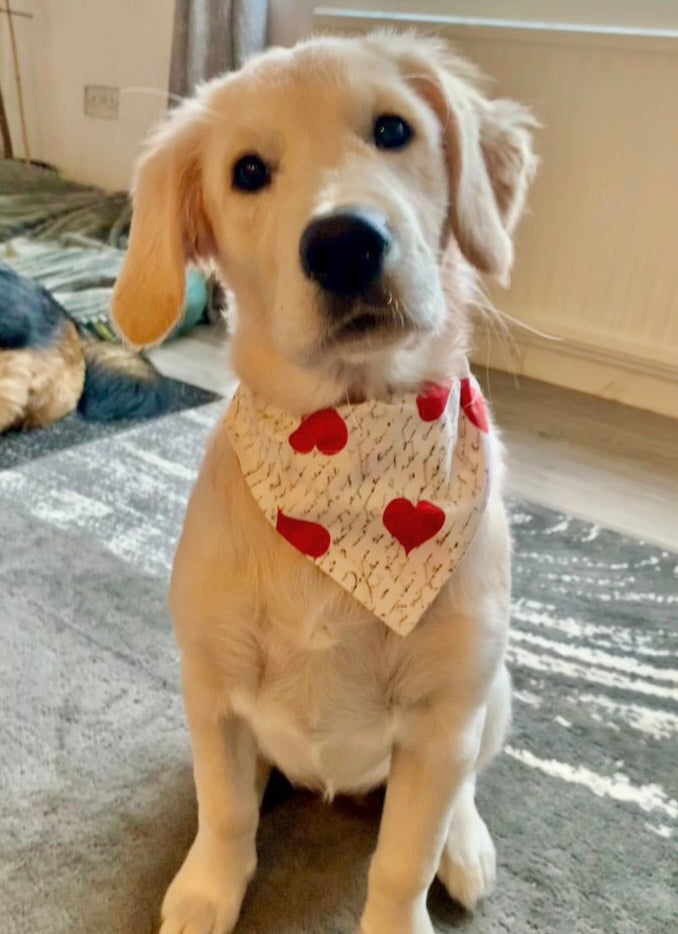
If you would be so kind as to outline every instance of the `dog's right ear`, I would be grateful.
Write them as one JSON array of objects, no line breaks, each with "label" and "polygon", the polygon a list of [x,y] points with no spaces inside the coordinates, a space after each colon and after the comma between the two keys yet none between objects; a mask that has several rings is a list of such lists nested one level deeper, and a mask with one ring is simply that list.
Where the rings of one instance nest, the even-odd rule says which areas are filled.
[{"label": "dog's right ear", "polygon": [[474,73],[467,63],[450,53],[444,53],[430,65],[430,75],[412,81],[437,114],[442,128],[442,142],[447,164],[449,184],[449,207],[448,224],[463,254],[480,271],[495,277],[501,284],[507,284],[513,261],[513,232],[524,207],[527,191],[535,173],[538,161],[532,151],[531,132],[538,124],[526,107],[509,100],[489,100],[474,86]]},{"label": "dog's right ear", "polygon": [[113,292],[112,315],[115,326],[128,344],[138,348],[158,343],[170,332],[180,318],[185,294],[185,266],[188,261],[212,257],[215,253],[215,242],[203,204],[201,155],[204,127],[192,103],[188,102],[175,110],[167,121],[151,138],[137,167],[133,188],[133,211],[128,250]]}]

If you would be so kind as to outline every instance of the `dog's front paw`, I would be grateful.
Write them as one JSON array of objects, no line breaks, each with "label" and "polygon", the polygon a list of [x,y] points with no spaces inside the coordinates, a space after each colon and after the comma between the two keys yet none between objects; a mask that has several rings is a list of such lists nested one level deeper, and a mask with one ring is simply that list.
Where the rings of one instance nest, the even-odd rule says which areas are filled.
[{"label": "dog's front paw", "polygon": [[411,902],[405,903],[397,899],[386,901],[369,895],[357,934],[435,934],[426,905],[425,894]]},{"label": "dog's front paw", "polygon": [[453,822],[441,858],[438,876],[447,889],[450,895],[467,909],[472,910],[478,901],[490,893],[494,885],[496,872],[496,851],[486,824],[474,808],[461,820]]},{"label": "dog's front paw", "polygon": [[395,928],[390,923],[386,926],[362,922],[356,933],[357,934],[395,934],[396,931],[399,934],[436,934],[429,917],[427,913],[419,921],[416,927],[409,925],[404,927],[399,922]]},{"label": "dog's front paw", "polygon": [[162,904],[160,934],[230,934],[236,924],[247,885],[254,871],[255,858],[253,854],[238,853],[239,849],[199,832],[181,868],[168,889]]}]

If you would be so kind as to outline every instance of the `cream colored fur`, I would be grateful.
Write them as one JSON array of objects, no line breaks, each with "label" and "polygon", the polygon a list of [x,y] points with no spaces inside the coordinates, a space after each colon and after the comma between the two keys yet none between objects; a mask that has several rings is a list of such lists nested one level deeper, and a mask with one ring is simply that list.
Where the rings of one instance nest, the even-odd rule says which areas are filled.
[{"label": "cream colored fur", "polygon": [[[136,345],[153,343],[171,328],[181,308],[185,260],[214,260],[238,300],[232,358],[239,377],[269,401],[296,414],[351,399],[375,398],[459,372],[468,350],[468,316],[479,270],[506,279],[512,262],[511,236],[534,168],[527,111],[506,101],[489,101],[480,93],[473,69],[433,40],[375,34],[364,39],[317,39],[289,50],[271,50],[233,75],[208,83],[155,133],[138,170],[130,248],[115,293],[114,315],[122,332]],[[501,747],[510,714],[510,686],[504,663],[510,587],[510,541],[501,495],[502,453],[495,435],[492,491],[486,514],[465,559],[413,633],[402,639],[370,614],[269,527],[249,493],[222,425],[214,433],[188,508],[171,583],[171,608],[181,651],[185,705],[192,737],[199,816],[198,835],[163,903],[162,934],[224,934],[234,928],[248,881],[256,867],[255,838],[261,789],[269,763],[328,796],[387,783],[385,806],[360,926],[361,934],[432,934],[425,895],[436,871],[453,896],[469,907],[490,890],[494,877],[494,846],[474,803],[475,774]],[[298,256],[301,233],[311,217],[327,209],[357,205],[382,211],[396,238],[384,275],[394,321],[408,326],[336,345],[329,335],[322,294],[303,275]],[[370,139],[373,120],[382,113],[397,113],[413,125],[415,138],[401,151],[379,151]],[[254,151],[272,167],[272,185],[249,195],[231,188],[232,163]]]}]

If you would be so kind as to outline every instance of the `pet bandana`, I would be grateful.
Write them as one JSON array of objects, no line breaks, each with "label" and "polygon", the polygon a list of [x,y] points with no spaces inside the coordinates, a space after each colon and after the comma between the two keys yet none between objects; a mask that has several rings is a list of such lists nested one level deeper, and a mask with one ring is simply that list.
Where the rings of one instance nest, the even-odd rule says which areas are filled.
[{"label": "pet bandana", "polygon": [[393,396],[390,401],[339,405],[298,418],[266,404],[241,384],[226,415],[226,427],[251,494],[267,519],[288,542],[315,563],[375,615],[402,636],[410,632],[461,561],[482,516],[489,491],[488,419],[480,387],[472,376],[414,393]]}]

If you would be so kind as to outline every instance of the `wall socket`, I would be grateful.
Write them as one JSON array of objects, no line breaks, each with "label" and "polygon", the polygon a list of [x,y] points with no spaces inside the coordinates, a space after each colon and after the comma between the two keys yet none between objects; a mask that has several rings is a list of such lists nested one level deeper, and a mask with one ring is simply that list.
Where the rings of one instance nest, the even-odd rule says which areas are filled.
[{"label": "wall socket", "polygon": [[119,88],[114,86],[92,85],[86,85],[84,89],[84,111],[85,115],[96,118],[112,120],[117,120],[119,116]]}]

